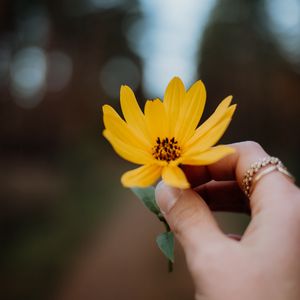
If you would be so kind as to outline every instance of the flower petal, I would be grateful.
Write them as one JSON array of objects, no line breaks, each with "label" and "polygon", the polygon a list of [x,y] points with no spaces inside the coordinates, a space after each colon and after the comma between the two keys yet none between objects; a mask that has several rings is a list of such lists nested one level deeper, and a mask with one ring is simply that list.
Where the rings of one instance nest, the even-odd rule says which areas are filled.
[{"label": "flower petal", "polygon": [[183,83],[180,78],[176,77],[174,77],[170,82],[167,87],[164,95],[164,99],[163,103],[168,117],[169,123],[168,125],[169,129],[169,137],[173,137],[174,135],[175,128],[178,121],[179,114],[182,107],[183,100],[185,95],[185,88]]},{"label": "flower petal", "polygon": [[188,146],[192,144],[202,136],[209,130],[213,127],[224,118],[225,115],[232,100],[232,96],[229,96],[223,100],[218,106],[213,114],[199,127],[196,130],[192,137],[187,142],[186,146]]},{"label": "flower petal", "polygon": [[125,119],[131,129],[141,136],[145,137],[147,134],[146,126],[144,116],[141,110],[134,94],[130,87],[124,85],[121,87],[120,94],[120,102],[122,111]]},{"label": "flower petal", "polygon": [[228,118],[232,118],[233,115],[236,109],[237,105],[235,104],[233,105],[232,105],[228,107],[224,116],[221,120],[222,121],[224,119]]},{"label": "flower petal", "polygon": [[149,134],[151,135],[152,142],[154,146],[154,144],[157,138],[157,137],[164,138],[167,136],[167,117],[164,105],[163,104],[160,99],[157,99],[152,101],[148,100],[145,105],[145,118]]},{"label": "flower petal", "polygon": [[202,115],[204,108],[206,100],[206,91],[203,82],[199,80],[195,83],[191,87],[186,94],[181,108],[179,119],[177,122],[176,136],[180,141],[183,144],[193,135],[194,131],[198,124]]},{"label": "flower petal", "polygon": [[183,171],[177,166],[173,166],[167,165],[169,166],[164,167],[162,171],[162,177],[165,183],[171,186],[183,189],[189,188],[190,186],[189,182],[188,182],[186,177]]},{"label": "flower petal", "polygon": [[161,167],[157,165],[146,165],[127,172],[122,175],[121,180],[122,184],[126,187],[146,187],[153,184],[160,177],[161,173]]},{"label": "flower petal", "polygon": [[226,156],[235,152],[235,149],[231,147],[225,145],[221,145],[219,146],[213,147],[205,151],[198,154],[183,157],[182,159],[182,163],[184,164],[195,165],[206,165],[211,164],[217,161]]},{"label": "flower petal", "polygon": [[106,129],[111,132],[111,134],[123,142],[130,145],[150,152],[150,144],[145,142],[144,138],[139,134],[134,132],[129,128],[127,123],[124,122],[118,114],[112,107],[108,105],[104,105],[103,108],[103,116],[104,124]]},{"label": "flower petal", "polygon": [[230,124],[231,118],[226,118],[220,122],[214,127],[207,132],[204,136],[202,136],[191,145],[187,146],[183,151],[181,155],[186,157],[189,156],[197,155],[197,154],[206,150],[214,145],[222,136],[226,130],[229,124]]},{"label": "flower petal", "polygon": [[123,142],[114,135],[108,130],[104,130],[103,133],[104,137],[109,141],[114,149],[117,153],[119,155],[123,158],[133,163],[138,164],[148,164],[152,162],[154,160],[150,153],[138,148]]}]

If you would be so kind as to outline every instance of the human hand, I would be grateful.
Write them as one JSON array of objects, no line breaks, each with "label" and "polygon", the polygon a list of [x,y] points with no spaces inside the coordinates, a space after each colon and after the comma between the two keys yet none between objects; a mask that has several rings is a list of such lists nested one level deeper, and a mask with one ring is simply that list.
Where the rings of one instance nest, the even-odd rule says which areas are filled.
[{"label": "human hand", "polygon": [[[244,195],[240,188],[244,174],[252,163],[268,155],[256,142],[244,142],[231,145],[236,149],[236,153],[206,167],[184,166],[184,170],[191,184],[199,187],[195,189],[181,190],[166,186],[161,182],[156,189],[156,199],[167,221],[183,248],[186,256],[187,264],[195,285],[196,299],[218,300],[223,299],[257,299],[287,300],[300,299],[300,190],[282,173],[274,171],[263,177],[257,182],[249,201]],[[210,209],[215,210],[251,212],[251,221],[240,241],[234,240],[223,233],[218,226]]]}]

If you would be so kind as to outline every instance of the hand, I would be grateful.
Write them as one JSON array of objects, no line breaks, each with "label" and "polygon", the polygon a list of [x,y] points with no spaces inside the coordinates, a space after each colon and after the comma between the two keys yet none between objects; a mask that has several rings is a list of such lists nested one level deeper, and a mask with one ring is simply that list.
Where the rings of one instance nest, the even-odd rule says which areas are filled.
[{"label": "hand", "polygon": [[[249,200],[245,197],[240,189],[244,173],[252,163],[266,156],[265,151],[255,142],[243,142],[231,145],[236,149],[236,153],[229,156],[208,167],[185,166],[184,170],[189,180],[193,186],[200,186],[196,189],[181,190],[166,186],[161,182],[156,189],[156,197],[158,205],[164,213],[166,219],[185,252],[188,268],[192,275],[196,292],[196,299],[217,300],[221,299],[282,300],[300,299],[300,191],[287,177],[278,171],[274,171],[262,177],[257,183]],[[210,209],[246,212],[251,212],[251,221],[240,241],[234,240],[223,233],[218,226]]]}]

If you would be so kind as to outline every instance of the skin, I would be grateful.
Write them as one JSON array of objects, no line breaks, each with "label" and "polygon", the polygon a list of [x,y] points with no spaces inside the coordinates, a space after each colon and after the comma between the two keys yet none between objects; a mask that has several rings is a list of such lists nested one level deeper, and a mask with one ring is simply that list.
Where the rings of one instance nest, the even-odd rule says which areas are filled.
[{"label": "skin", "polygon": [[[185,253],[188,267],[194,282],[196,299],[214,300],[225,299],[253,299],[292,300],[300,299],[300,189],[287,177],[276,170],[264,176],[256,183],[250,199],[246,198],[241,190],[243,175],[252,163],[268,155],[259,144],[252,142],[243,142],[230,145],[236,149],[235,153],[207,167],[185,166],[183,168],[189,180],[195,188],[183,190],[167,186],[161,182],[156,189],[156,196],[157,202],[170,226],[183,248]],[[224,234],[218,226],[211,210],[217,210],[241,212],[251,214],[251,221],[242,238],[232,237]]]}]

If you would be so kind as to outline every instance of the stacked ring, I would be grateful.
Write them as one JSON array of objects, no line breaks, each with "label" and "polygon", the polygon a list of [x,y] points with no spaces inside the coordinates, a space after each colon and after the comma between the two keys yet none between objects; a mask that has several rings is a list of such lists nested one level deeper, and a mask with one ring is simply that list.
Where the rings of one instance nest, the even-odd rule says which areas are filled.
[{"label": "stacked ring", "polygon": [[266,157],[252,164],[251,164],[250,168],[246,171],[242,182],[243,186],[244,193],[245,193],[247,197],[250,197],[256,183],[264,176],[274,171],[278,171],[292,179],[294,182],[294,177],[289,173],[287,169],[279,159],[275,157]]}]

